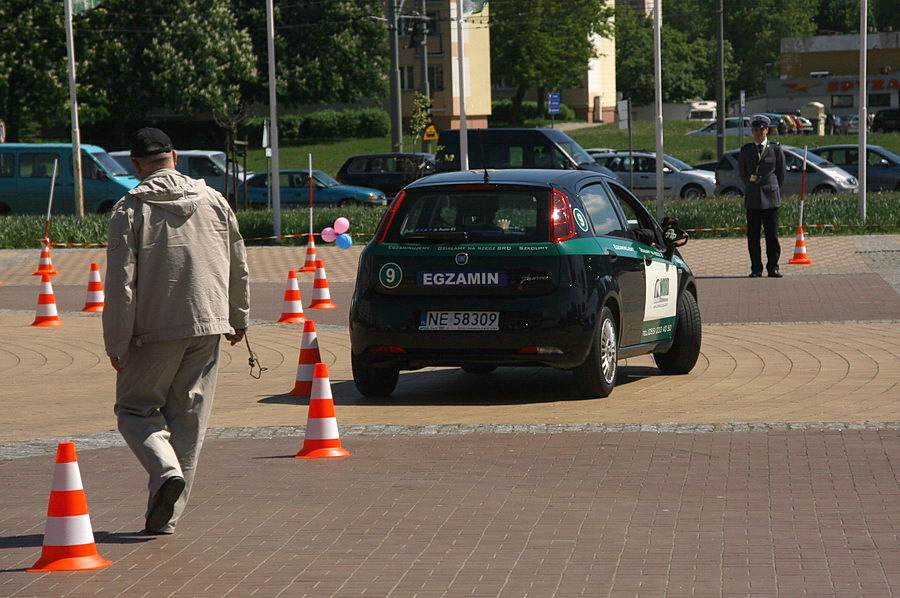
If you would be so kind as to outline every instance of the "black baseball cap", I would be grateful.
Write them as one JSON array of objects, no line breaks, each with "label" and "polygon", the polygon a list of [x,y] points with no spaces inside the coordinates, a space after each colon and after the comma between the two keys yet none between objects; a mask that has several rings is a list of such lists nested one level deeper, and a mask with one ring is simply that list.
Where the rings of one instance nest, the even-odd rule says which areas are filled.
[{"label": "black baseball cap", "polygon": [[134,135],[131,142],[131,156],[136,158],[145,157],[170,152],[173,148],[172,143],[168,135],[159,129],[150,127],[146,127],[137,131]]}]

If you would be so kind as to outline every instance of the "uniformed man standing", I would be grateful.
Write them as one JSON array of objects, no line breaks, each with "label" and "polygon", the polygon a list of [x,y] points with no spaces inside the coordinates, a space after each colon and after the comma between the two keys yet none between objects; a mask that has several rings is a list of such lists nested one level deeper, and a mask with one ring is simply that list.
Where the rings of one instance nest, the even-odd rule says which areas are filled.
[{"label": "uniformed man standing", "polygon": [[738,159],[738,170],[745,187],[744,199],[747,216],[747,237],[751,266],[750,277],[761,277],[763,268],[760,243],[760,226],[765,232],[767,262],[766,267],[769,277],[781,278],[783,274],[779,273],[780,246],[778,238],[778,213],[781,202],[781,189],[786,171],[784,152],[779,143],[767,140],[770,123],[769,117],[761,115],[752,117],[751,124],[754,141],[746,144],[741,148]]}]

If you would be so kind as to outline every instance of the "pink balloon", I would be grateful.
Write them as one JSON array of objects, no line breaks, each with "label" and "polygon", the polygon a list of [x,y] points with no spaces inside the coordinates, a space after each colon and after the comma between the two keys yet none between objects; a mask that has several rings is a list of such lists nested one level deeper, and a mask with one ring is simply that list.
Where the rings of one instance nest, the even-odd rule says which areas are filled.
[{"label": "pink balloon", "polygon": [[321,232],[321,236],[323,241],[328,242],[334,242],[337,236],[335,229],[331,227],[325,227]]},{"label": "pink balloon", "polygon": [[338,234],[342,234],[346,232],[350,227],[350,223],[348,219],[344,217],[340,217],[335,220],[333,225],[334,231]]}]

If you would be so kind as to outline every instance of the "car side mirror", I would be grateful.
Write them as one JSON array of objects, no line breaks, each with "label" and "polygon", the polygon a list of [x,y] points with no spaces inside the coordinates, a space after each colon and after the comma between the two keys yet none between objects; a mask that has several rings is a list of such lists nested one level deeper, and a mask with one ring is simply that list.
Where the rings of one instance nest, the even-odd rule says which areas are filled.
[{"label": "car side mirror", "polygon": [[890,166],[890,162],[886,159],[881,159],[879,166],[884,167],[888,167]]},{"label": "car side mirror", "polygon": [[668,174],[672,172],[672,169],[666,166],[665,165],[662,169],[662,171],[664,174]]}]

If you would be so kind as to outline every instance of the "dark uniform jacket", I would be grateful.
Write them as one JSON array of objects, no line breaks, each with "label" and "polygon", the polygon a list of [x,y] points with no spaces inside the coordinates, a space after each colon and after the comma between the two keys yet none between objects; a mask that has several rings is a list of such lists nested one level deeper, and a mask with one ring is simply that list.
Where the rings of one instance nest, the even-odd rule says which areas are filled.
[{"label": "dark uniform jacket", "polygon": [[[765,209],[781,207],[781,186],[784,180],[786,169],[784,153],[779,143],[769,140],[760,159],[755,142],[746,143],[741,149],[738,158],[738,170],[745,187],[745,209]],[[750,179],[755,173],[756,181]]]}]

